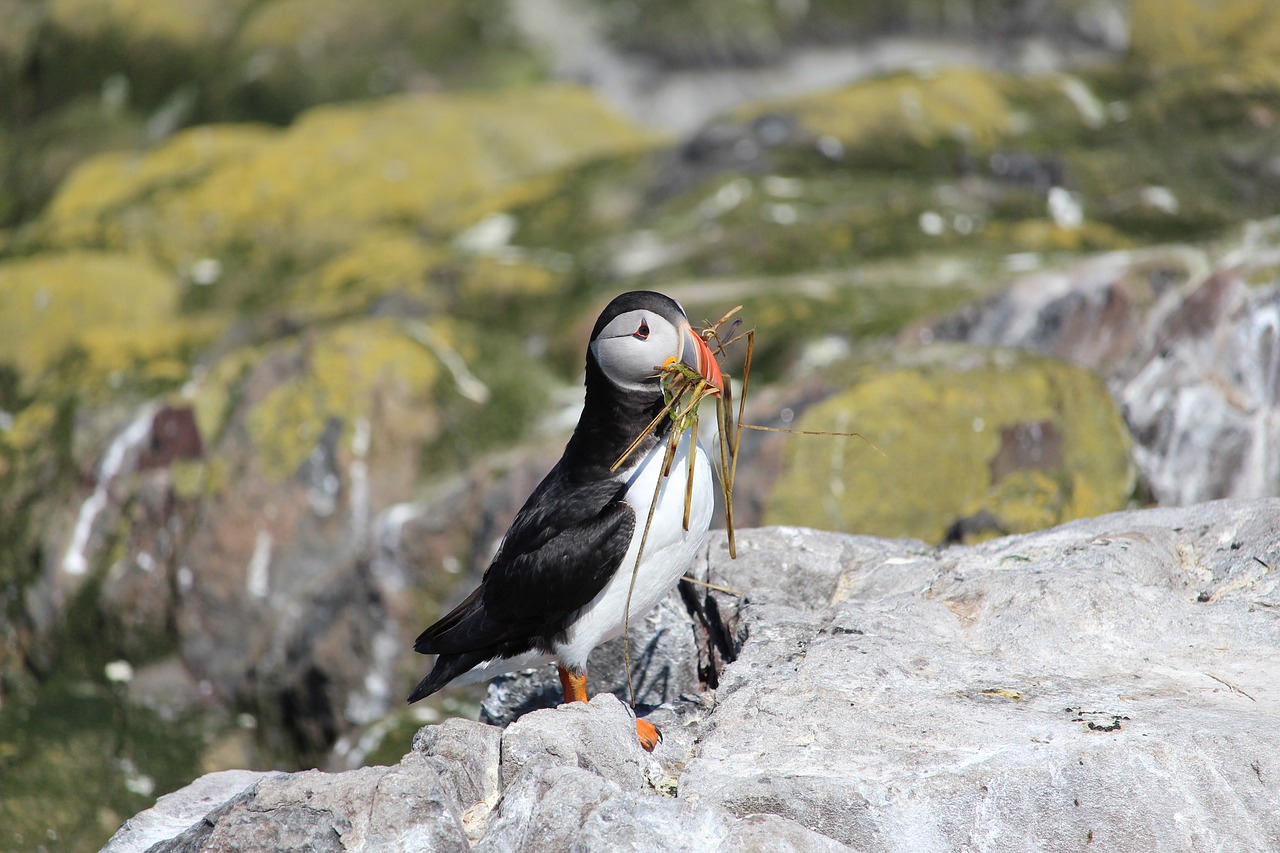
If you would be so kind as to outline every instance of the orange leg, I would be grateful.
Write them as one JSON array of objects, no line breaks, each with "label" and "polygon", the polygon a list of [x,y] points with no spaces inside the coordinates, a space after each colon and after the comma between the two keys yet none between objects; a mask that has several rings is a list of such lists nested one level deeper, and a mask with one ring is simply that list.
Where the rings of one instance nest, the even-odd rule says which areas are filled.
[{"label": "orange leg", "polygon": [[[566,703],[573,702],[587,702],[586,677],[585,672],[574,672],[558,665],[558,671]],[[661,740],[661,735],[657,728],[645,720],[636,719],[637,736],[642,747],[647,751],[652,751]]]},{"label": "orange leg", "polygon": [[585,672],[577,673],[558,665],[558,672],[563,690],[565,703],[574,702],[587,702],[586,677]]}]

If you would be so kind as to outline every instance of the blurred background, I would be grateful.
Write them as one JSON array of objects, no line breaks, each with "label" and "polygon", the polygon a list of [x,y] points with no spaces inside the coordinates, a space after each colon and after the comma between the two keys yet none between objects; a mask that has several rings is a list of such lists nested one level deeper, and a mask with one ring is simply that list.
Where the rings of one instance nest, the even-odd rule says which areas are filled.
[{"label": "blurred background", "polygon": [[792,429],[857,432],[874,442],[754,432],[744,437],[735,502],[738,525],[791,524],[944,544],[1024,531],[1131,506],[1278,494],[1280,485],[1280,160],[1280,6],[1269,0],[378,0],[0,0],[0,850],[96,850],[124,819],[204,772],[227,768],[339,768],[398,761],[418,724],[476,711],[477,694],[458,690],[409,710],[402,700],[429,660],[411,653],[412,637],[474,583],[519,504],[557,457],[580,404],[584,344],[597,310],[620,290],[655,287],[680,299],[696,324],[737,306],[757,334],[747,421]]}]

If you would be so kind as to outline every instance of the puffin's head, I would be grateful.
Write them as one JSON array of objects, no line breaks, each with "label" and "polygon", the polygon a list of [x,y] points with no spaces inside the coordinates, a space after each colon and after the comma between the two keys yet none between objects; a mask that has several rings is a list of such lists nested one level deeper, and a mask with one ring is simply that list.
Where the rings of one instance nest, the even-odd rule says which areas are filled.
[{"label": "puffin's head", "polygon": [[604,309],[593,330],[589,349],[604,374],[613,385],[626,390],[652,394],[659,391],[659,373],[662,366],[673,358],[699,373],[719,392],[724,391],[724,380],[718,364],[706,343],[691,326],[683,309],[674,299],[653,291],[632,291],[618,296]]}]

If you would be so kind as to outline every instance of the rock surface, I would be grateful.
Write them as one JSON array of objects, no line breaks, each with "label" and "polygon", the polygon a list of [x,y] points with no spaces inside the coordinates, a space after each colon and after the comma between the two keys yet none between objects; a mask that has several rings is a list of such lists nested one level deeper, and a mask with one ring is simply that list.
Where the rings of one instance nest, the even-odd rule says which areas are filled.
[{"label": "rock surface", "polygon": [[[789,850],[1098,849],[1125,851],[1278,848],[1280,842],[1280,662],[1280,499],[1117,513],[983,544],[935,549],[922,543],[778,528],[739,531],[737,561],[729,561],[724,536],[714,537],[694,573],[743,591],[741,598],[704,590],[676,599],[694,604],[689,631],[712,611],[733,645],[713,668],[718,688],[697,697],[709,671],[652,716],[667,733],[653,756],[639,750],[629,709],[607,694],[581,705],[530,712],[504,729],[455,719],[422,730],[401,764],[328,775],[314,772],[266,777],[153,850],[195,850],[264,843],[351,851],[412,842],[490,851],[564,849]],[[127,825],[114,842],[113,853],[145,848],[128,844]]]}]

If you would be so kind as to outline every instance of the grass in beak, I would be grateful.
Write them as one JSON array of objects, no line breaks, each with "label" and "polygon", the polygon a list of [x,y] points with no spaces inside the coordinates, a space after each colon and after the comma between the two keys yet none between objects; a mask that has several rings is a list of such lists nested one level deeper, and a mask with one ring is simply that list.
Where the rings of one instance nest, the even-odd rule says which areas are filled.
[{"label": "grass in beak", "polygon": [[[743,429],[811,435],[860,438],[884,457],[883,452],[860,434],[795,430],[744,423],[744,416],[754,345],[754,329],[740,330],[741,319],[735,320],[723,336],[719,329],[743,308],[737,305],[718,321],[703,328],[699,333],[717,357],[723,359],[729,346],[745,340],[742,386],[734,415],[732,385],[728,372],[722,370],[725,388],[719,393],[702,375],[673,358],[656,368],[664,391],[665,405],[609,470],[616,471],[657,428],[664,418],[671,418],[673,423],[667,439],[663,463],[645,523],[631,577],[624,613],[624,661],[630,705],[634,706],[629,637],[629,625],[631,602],[640,562],[643,557],[652,521],[664,481],[669,476],[683,433],[690,431],[690,447],[684,499],[683,530],[689,530],[700,405],[707,396],[716,396],[716,425],[719,435],[719,451],[716,467],[722,491],[729,550],[732,560],[737,558],[733,508],[733,489]],[[734,595],[742,594],[726,587],[686,577],[682,580]]]}]

